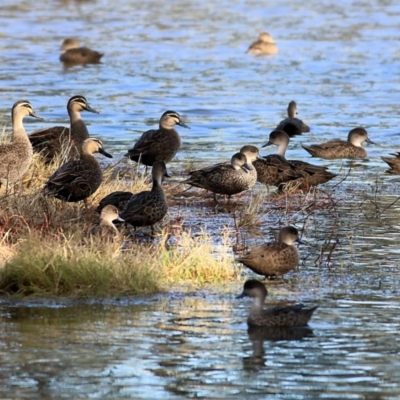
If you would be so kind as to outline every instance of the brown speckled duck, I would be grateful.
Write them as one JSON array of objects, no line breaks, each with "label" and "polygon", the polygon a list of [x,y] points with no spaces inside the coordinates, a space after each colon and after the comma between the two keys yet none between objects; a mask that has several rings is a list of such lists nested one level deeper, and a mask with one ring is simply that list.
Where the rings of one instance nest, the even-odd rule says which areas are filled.
[{"label": "brown speckled duck", "polygon": [[100,153],[109,158],[113,157],[103,149],[103,144],[99,139],[93,138],[89,138],[84,141],[80,158],[77,160],[72,160],[63,165],[50,177],[45,186],[44,191],[46,195],[60,199],[67,202],[73,202],[84,201],[96,191],[102,183],[103,175],[101,167],[98,161],[93,155],[95,153]]},{"label": "brown speckled duck", "polygon": [[70,98],[67,105],[67,108],[70,119],[70,128],[61,126],[56,126],[35,131],[29,135],[29,139],[32,145],[34,152],[40,153],[43,157],[46,163],[53,161],[61,152],[65,152],[66,160],[79,157],[82,147],[83,142],[90,137],[86,125],[81,116],[81,111],[88,111],[94,113],[99,113],[91,107],[84,96],[78,95]]},{"label": "brown speckled duck", "polygon": [[362,147],[362,143],[365,142],[372,144],[374,143],[369,139],[367,131],[363,127],[358,127],[353,129],[349,132],[347,141],[336,139],[321,144],[303,145],[301,146],[313,156],[326,159],[340,159],[344,158],[355,159],[367,158],[367,151]]},{"label": "brown speckled duck", "polygon": [[1,191],[6,190],[9,185],[21,179],[30,166],[32,161],[33,153],[32,147],[23,125],[23,119],[25,116],[29,116],[40,119],[42,118],[36,115],[29,101],[23,100],[18,100],[13,106],[11,111],[12,119],[12,127],[11,142],[0,145],[0,187]]},{"label": "brown speckled duck", "polygon": [[125,221],[135,227],[150,226],[153,234],[153,225],[162,220],[168,211],[168,206],[165,194],[162,187],[163,177],[170,177],[167,172],[165,164],[163,161],[158,161],[153,164],[152,173],[153,185],[151,191],[145,191],[132,195],[130,199],[126,204],[120,215]]},{"label": "brown speckled duck", "polygon": [[190,172],[191,177],[182,183],[208,190],[214,193],[214,199],[217,203],[216,193],[230,196],[252,188],[255,184],[257,180],[257,173],[252,164],[259,156],[259,152],[256,146],[246,145],[241,148],[240,152],[233,155],[230,163],[221,163],[202,169]]},{"label": "brown speckled duck", "polygon": [[96,210],[96,211],[101,212],[101,211],[104,207],[108,205],[112,205],[116,207],[119,211],[123,210],[126,204],[130,199],[132,197],[133,193],[128,191],[116,191],[107,195],[102,199],[100,200],[99,205]]},{"label": "brown speckled duck", "polygon": [[289,135],[285,131],[275,130],[270,133],[269,140],[263,147],[271,145],[277,145],[278,149],[276,154],[268,155],[257,160],[253,164],[257,171],[257,178],[258,182],[268,185],[278,186],[285,183],[290,182],[293,187],[307,189],[310,187],[325,183],[337,175],[329,172],[327,167],[317,166],[306,162],[295,160],[287,160],[285,157],[286,151],[290,141]]},{"label": "brown speckled duck", "polygon": [[251,54],[260,55],[270,55],[277,54],[278,52],[278,48],[274,40],[270,34],[266,32],[262,32],[259,36],[258,39],[251,44],[247,51],[247,53]]},{"label": "brown speckled duck", "polygon": [[99,63],[103,55],[104,54],[86,47],[80,47],[77,39],[73,38],[68,38],[63,41],[61,48],[62,52],[60,56],[60,61],[64,63],[64,65],[70,66],[77,65],[95,64]]},{"label": "brown speckled duck", "polygon": [[297,105],[295,101],[291,101],[289,104],[287,109],[288,117],[280,122],[276,128],[276,130],[282,130],[286,132],[291,138],[296,135],[300,135],[303,133],[310,132],[310,127],[301,120],[296,117],[298,112]]},{"label": "brown speckled duck", "polygon": [[303,243],[299,238],[297,229],[291,226],[286,226],[281,229],[279,233],[279,237],[277,242],[263,244],[249,249],[248,253],[242,256],[238,257],[237,261],[242,263],[254,272],[265,277],[272,277],[285,274],[291,271],[297,267],[300,259],[298,250],[294,243],[295,242]]},{"label": "brown speckled duck", "polygon": [[120,237],[119,232],[113,222],[116,220],[120,221],[124,221],[119,215],[119,210],[115,206],[111,205],[106,205],[102,210],[100,216],[100,222],[89,230],[89,235],[94,237],[102,241],[107,242],[112,242],[118,240]]},{"label": "brown speckled duck", "polygon": [[174,158],[181,146],[181,139],[179,134],[174,128],[175,125],[179,125],[186,128],[190,128],[181,119],[180,115],[174,111],[166,111],[161,116],[159,124],[159,129],[146,131],[142,135],[135,144],[133,148],[129,150],[124,156],[129,158],[135,162],[139,162],[146,166],[151,166],[157,161],[162,161],[166,164]]},{"label": "brown speckled duck", "polygon": [[317,307],[317,306],[307,309],[301,304],[285,306],[281,306],[265,309],[263,307],[266,297],[268,293],[266,287],[259,281],[251,279],[245,282],[243,292],[236,298],[251,297],[255,300],[254,301],[251,311],[247,319],[248,326],[282,327],[302,327],[307,325]]}]

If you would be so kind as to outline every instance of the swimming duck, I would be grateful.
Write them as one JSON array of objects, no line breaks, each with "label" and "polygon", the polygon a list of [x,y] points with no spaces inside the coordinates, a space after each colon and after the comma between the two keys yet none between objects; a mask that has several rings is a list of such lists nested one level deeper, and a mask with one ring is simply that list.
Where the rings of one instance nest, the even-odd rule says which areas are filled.
[{"label": "swimming duck", "polygon": [[300,259],[299,252],[293,242],[304,243],[299,239],[298,230],[291,226],[286,226],[281,229],[279,233],[279,237],[277,242],[270,243],[266,243],[262,245],[251,248],[248,253],[237,258],[237,261],[242,263],[254,272],[265,277],[270,277],[279,275],[283,275],[291,271],[297,267]]},{"label": "swimming duck", "polygon": [[366,150],[362,146],[363,142],[374,144],[369,138],[366,130],[362,127],[358,127],[353,129],[349,132],[347,141],[336,139],[321,144],[303,145],[301,146],[314,157],[318,157],[326,159],[339,159],[343,158],[356,159],[366,158],[367,154]]},{"label": "swimming duck", "polygon": [[166,164],[172,160],[180,148],[181,146],[181,139],[179,134],[173,127],[177,125],[190,129],[181,119],[180,115],[174,111],[167,111],[162,114],[159,123],[159,129],[145,131],[132,148],[123,156],[127,157],[136,162],[140,162],[146,166],[151,166],[157,161],[162,161]]},{"label": "swimming duck", "polygon": [[165,164],[163,161],[158,161],[154,163],[152,170],[152,175],[153,185],[151,191],[144,191],[139,193],[133,194],[120,214],[121,218],[135,227],[150,226],[153,234],[153,225],[162,220],[167,213],[168,209],[167,201],[162,187],[163,177],[171,177],[167,172]]},{"label": "swimming duck", "polygon": [[104,207],[108,205],[112,205],[116,207],[119,211],[123,210],[126,204],[130,199],[132,197],[133,193],[128,191],[116,191],[109,194],[102,199],[100,200],[99,205],[96,210],[96,211],[101,212],[101,211]]},{"label": "swimming duck", "polygon": [[83,64],[81,65],[91,64],[95,64],[100,63],[100,60],[103,55],[104,54],[86,47],[79,47],[79,43],[77,39],[73,38],[68,38],[63,41],[61,47],[62,53],[60,56],[60,61],[67,65],[76,65]]},{"label": "swimming duck", "polygon": [[247,51],[247,53],[251,54],[262,55],[268,55],[277,54],[278,52],[278,48],[274,40],[270,34],[266,32],[262,32],[259,36],[258,39],[251,44]]},{"label": "swimming duck", "polygon": [[236,298],[251,297],[255,299],[250,313],[247,319],[248,326],[285,327],[299,327],[306,326],[314,313],[318,306],[306,309],[302,304],[287,306],[279,306],[267,309],[263,309],[263,304],[268,293],[266,287],[259,281],[253,279],[245,281],[243,292]]},{"label": "swimming duck", "polygon": [[279,130],[275,130],[270,133],[269,140],[263,147],[274,145],[278,146],[277,154],[268,155],[257,160],[253,164],[257,171],[257,178],[258,182],[268,185],[278,186],[287,182],[291,182],[296,187],[305,189],[324,183],[338,175],[329,172],[327,167],[317,166],[306,162],[295,160],[286,160],[285,154],[290,141],[289,135],[285,131]]},{"label": "swimming duck", "polygon": [[296,117],[297,113],[298,113],[297,109],[297,105],[295,101],[291,101],[289,104],[287,109],[288,117],[280,122],[276,128],[276,130],[282,130],[286,132],[291,138],[296,135],[300,135],[303,133],[310,132],[310,127],[301,120]]},{"label": "swimming duck", "polygon": [[257,180],[257,173],[252,164],[259,156],[259,152],[256,146],[246,145],[241,148],[240,152],[233,155],[231,159],[230,163],[221,163],[202,169],[190,172],[191,177],[182,183],[208,190],[214,193],[214,201],[218,202],[216,194],[228,195],[229,199],[233,195],[249,189],[253,187]]},{"label": "swimming duck", "polygon": [[109,242],[119,239],[119,232],[116,227],[113,223],[113,220],[124,221],[119,215],[119,210],[115,206],[111,205],[106,205],[102,210],[100,216],[100,222],[89,230],[89,235],[98,238],[102,241]]},{"label": "swimming duck", "polygon": [[383,161],[385,161],[389,166],[390,168],[385,172],[392,174],[399,174],[400,172],[400,152],[397,153],[393,154],[390,154],[394,156],[395,157],[381,157]]},{"label": "swimming duck", "polygon": [[104,150],[102,142],[96,138],[89,138],[84,141],[81,154],[79,160],[72,160],[63,165],[50,177],[45,186],[44,191],[46,195],[60,199],[67,202],[77,202],[82,200],[86,201],[88,197],[95,193],[101,184],[103,179],[102,169],[98,161],[93,155],[95,153],[100,153],[109,158],[113,157]]},{"label": "swimming duck", "polygon": [[66,151],[66,159],[78,158],[81,151],[83,142],[90,137],[86,125],[81,116],[81,111],[88,111],[94,113],[99,112],[92,108],[84,96],[78,95],[70,98],[67,105],[67,108],[70,119],[70,128],[61,126],[56,126],[35,131],[29,135],[29,139],[32,145],[34,152],[40,152],[47,164],[52,161],[63,151]]},{"label": "swimming duck", "polygon": [[7,186],[21,179],[22,177],[29,168],[31,164],[33,155],[33,150],[23,125],[23,119],[25,116],[29,116],[40,119],[43,119],[35,113],[29,101],[23,100],[18,100],[13,106],[11,111],[12,121],[12,128],[11,141],[8,143],[0,145],[0,188],[3,190],[7,190]]}]

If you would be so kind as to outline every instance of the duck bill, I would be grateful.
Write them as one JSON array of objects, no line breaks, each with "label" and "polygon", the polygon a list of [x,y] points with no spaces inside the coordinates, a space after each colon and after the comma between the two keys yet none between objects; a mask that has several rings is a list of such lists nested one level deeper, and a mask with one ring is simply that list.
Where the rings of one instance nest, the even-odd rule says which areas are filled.
[{"label": "duck bill", "polygon": [[179,125],[188,129],[192,129],[182,121],[179,121],[178,124]]},{"label": "duck bill", "polygon": [[298,239],[295,241],[300,244],[304,244],[305,246],[306,242],[304,240]]},{"label": "duck bill", "polygon": [[247,171],[252,171],[254,168],[251,166],[247,164],[249,163],[244,163],[241,168],[247,173],[249,172]]},{"label": "duck bill", "polygon": [[105,151],[104,149],[100,148],[99,150],[99,154],[100,153],[109,158],[113,158],[113,156]]},{"label": "duck bill", "polygon": [[99,112],[91,107],[89,104],[87,104],[85,110],[90,112],[99,114]]},{"label": "duck bill", "polygon": [[34,112],[32,112],[28,114],[30,115],[30,116],[37,119],[41,120],[45,120],[45,118],[42,118],[44,117],[38,115]]},{"label": "duck bill", "polygon": [[164,177],[166,177],[171,178],[172,176],[167,172],[165,172]]},{"label": "duck bill", "polygon": [[376,144],[368,138],[365,140],[365,141],[370,144]]},{"label": "duck bill", "polygon": [[274,144],[270,141],[267,142],[267,143],[261,146],[262,147],[266,147]]},{"label": "duck bill", "polygon": [[240,299],[248,296],[247,295],[245,292],[242,292],[240,295],[236,296],[236,299]]}]

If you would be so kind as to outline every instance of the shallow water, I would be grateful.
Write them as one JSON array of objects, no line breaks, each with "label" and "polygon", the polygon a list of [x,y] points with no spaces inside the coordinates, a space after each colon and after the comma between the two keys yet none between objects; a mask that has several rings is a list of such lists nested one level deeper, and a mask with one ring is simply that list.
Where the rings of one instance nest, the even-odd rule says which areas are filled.
[{"label": "shallow water", "polygon": [[[311,126],[311,132],[292,141],[287,157],[308,160],[300,145],[345,136],[352,127],[363,125],[376,145],[367,145],[369,160],[358,162],[311,160],[315,164],[328,165],[343,178],[351,165],[350,176],[334,189],[337,180],[327,185],[332,196],[323,193],[306,199],[292,200],[302,208],[285,201],[265,203],[259,232],[244,232],[247,242],[256,244],[273,237],[270,228],[289,222],[303,228],[307,244],[300,247],[302,262],[299,270],[291,273],[286,284],[271,287],[270,301],[299,301],[320,306],[310,324],[312,329],[302,340],[279,340],[264,333],[248,333],[244,322],[250,304],[233,299],[240,290],[241,282],[224,287],[217,295],[214,288],[186,294],[177,289],[160,296],[87,303],[11,302],[4,298],[0,304],[0,398],[60,398],[194,398],[221,399],[266,398],[268,394],[287,399],[314,398],[398,398],[400,394],[398,365],[399,249],[399,203],[385,209],[399,194],[399,177],[383,175],[386,167],[379,157],[395,151],[400,145],[395,87],[400,83],[400,39],[398,32],[400,6],[393,1],[310,1],[303,4],[290,0],[268,7],[254,1],[193,2],[130,1],[119,5],[103,0],[80,2],[4,0],[0,12],[1,118],[9,126],[10,106],[19,98],[27,98],[46,122],[24,120],[28,131],[56,124],[68,124],[65,106],[70,96],[82,93],[101,114],[83,114],[92,135],[102,138],[117,160],[144,130],[157,125],[159,117],[166,109],[177,110],[192,129],[178,128],[185,146],[171,165],[178,176],[188,159],[199,165],[227,160],[244,144],[262,145],[278,122],[284,118],[288,101],[297,100],[300,117]],[[60,43],[67,36],[76,36],[86,45],[105,52],[103,64],[64,70],[58,61]],[[250,57],[244,52],[261,30],[268,30],[278,42],[280,54],[270,57]],[[185,223],[194,231],[205,224],[211,232],[220,233],[212,222],[214,211],[206,200],[198,202]],[[233,217],[223,209],[218,214],[218,226],[233,227]],[[180,214],[186,208],[177,206],[172,213]],[[322,249],[321,263],[315,263]],[[337,245],[329,258],[334,241]]]}]

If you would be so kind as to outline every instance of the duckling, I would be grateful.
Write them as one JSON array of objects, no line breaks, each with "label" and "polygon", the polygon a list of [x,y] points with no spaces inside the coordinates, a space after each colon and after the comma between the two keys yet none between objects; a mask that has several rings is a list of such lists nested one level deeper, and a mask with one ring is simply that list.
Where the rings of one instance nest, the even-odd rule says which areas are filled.
[{"label": "duckling", "polygon": [[190,172],[191,177],[182,183],[208,190],[214,193],[214,201],[218,202],[216,194],[228,195],[229,199],[233,195],[249,189],[253,187],[257,180],[257,173],[252,164],[259,156],[259,151],[256,146],[246,145],[241,148],[240,152],[233,155],[231,159],[230,163],[221,163],[202,169]]},{"label": "duckling", "polygon": [[153,183],[151,191],[145,191],[132,195],[130,199],[126,204],[120,215],[123,220],[135,227],[150,226],[153,234],[153,225],[162,220],[167,213],[168,209],[167,201],[162,187],[163,177],[171,177],[167,172],[165,164],[163,161],[156,161],[153,166],[152,171],[152,177]]},{"label": "duckling", "polygon": [[93,154],[98,152],[111,159],[112,155],[106,152],[103,147],[103,143],[99,139],[93,138],[89,138],[84,141],[82,148],[82,152],[79,160],[72,160],[63,165],[50,177],[45,186],[44,191],[46,195],[60,199],[67,202],[76,202],[84,200],[86,204],[86,199],[94,193],[98,189],[102,182],[103,177],[102,170],[99,163]]},{"label": "duckling", "polygon": [[11,111],[12,121],[12,128],[11,141],[8,143],[0,145],[0,188],[7,190],[7,186],[21,179],[22,177],[29,168],[31,164],[33,155],[33,150],[23,125],[23,118],[26,116],[30,116],[39,119],[43,119],[35,113],[29,101],[23,100],[18,100],[13,106]]},{"label": "duckling", "polygon": [[393,154],[390,154],[394,156],[395,157],[381,157],[383,161],[385,161],[389,166],[390,167],[386,172],[390,174],[399,174],[400,172],[400,152],[397,153]]},{"label": "duckling", "polygon": [[278,48],[274,40],[270,34],[266,32],[262,32],[259,36],[258,39],[251,44],[247,51],[247,53],[251,54],[262,55],[268,55],[277,54],[278,52]]},{"label": "duckling", "polygon": [[79,157],[84,140],[90,137],[85,123],[82,118],[80,112],[87,111],[94,113],[99,113],[91,107],[84,96],[78,95],[70,98],[67,105],[67,108],[70,119],[70,128],[60,126],[56,126],[35,131],[29,135],[29,139],[35,152],[41,153],[46,163],[49,163],[55,159],[57,155],[63,151],[67,151],[66,158],[67,160]]},{"label": "duckling", "polygon": [[291,271],[297,267],[300,259],[299,252],[293,242],[304,243],[299,239],[298,230],[291,226],[286,226],[281,229],[279,233],[279,237],[277,242],[270,243],[266,243],[262,245],[251,248],[248,253],[238,258],[237,261],[243,264],[257,274],[267,277],[273,277],[279,275],[283,275]]},{"label": "duckling", "polygon": [[291,138],[296,135],[300,135],[303,133],[310,132],[310,127],[301,120],[296,117],[297,113],[298,113],[297,109],[297,105],[295,101],[291,101],[289,104],[287,109],[288,117],[280,122],[276,128],[276,130],[282,130],[286,132]]},{"label": "duckling", "polygon": [[359,159],[366,158],[367,154],[366,150],[362,146],[363,142],[374,144],[369,138],[366,130],[362,127],[358,127],[353,129],[349,132],[347,141],[336,139],[321,144],[303,145],[301,146],[314,157],[318,157],[326,159],[342,159],[340,158]]},{"label": "duckling", "polygon": [[145,131],[135,144],[133,148],[129,150],[124,156],[129,158],[135,162],[139,162],[146,166],[151,166],[157,161],[162,161],[166,164],[174,158],[181,146],[181,139],[179,133],[173,128],[176,124],[189,129],[191,128],[183,122],[179,114],[174,111],[165,111],[162,115],[159,122],[159,129]]},{"label": "duckling", "polygon": [[100,63],[101,58],[104,54],[86,47],[79,47],[79,43],[77,39],[73,38],[68,38],[63,41],[61,47],[62,53],[60,56],[60,61],[67,65],[76,65],[83,64],[81,65],[91,64],[95,64]]},{"label": "duckling", "polygon": [[268,185],[279,186],[288,182],[292,182],[293,186],[299,187],[304,189],[325,183],[338,175],[329,172],[327,167],[317,166],[306,162],[295,160],[286,160],[285,154],[290,141],[289,135],[285,131],[279,130],[275,130],[270,133],[269,140],[263,147],[271,145],[278,145],[278,150],[276,154],[268,155],[254,162],[254,166],[257,171],[257,178],[258,182]]},{"label": "duckling", "polygon": [[113,220],[124,221],[119,215],[119,210],[115,206],[111,205],[106,205],[102,210],[100,216],[100,222],[89,230],[89,235],[94,237],[98,237],[102,241],[108,242],[112,242],[119,239],[119,232],[116,227],[113,223]]},{"label": "duckling", "polygon": [[279,306],[267,309],[263,309],[263,304],[268,293],[266,287],[259,281],[253,279],[245,281],[243,292],[235,298],[251,297],[255,299],[250,313],[247,319],[248,326],[286,327],[302,327],[307,325],[318,306],[306,309],[302,304],[287,306]]},{"label": "duckling", "polygon": [[133,195],[133,193],[128,191],[116,191],[109,194],[102,199],[100,200],[99,205],[96,210],[97,212],[101,212],[102,209],[108,205],[112,205],[116,207],[119,211],[122,211],[127,203]]}]

